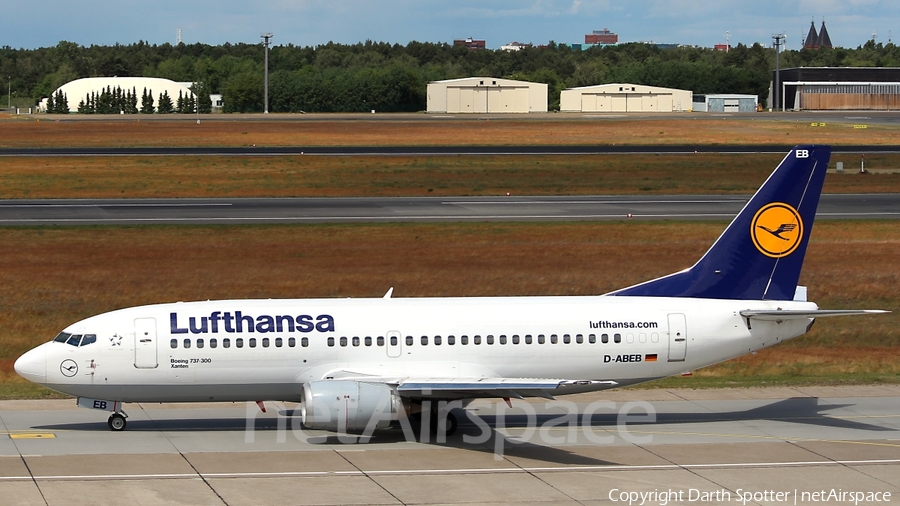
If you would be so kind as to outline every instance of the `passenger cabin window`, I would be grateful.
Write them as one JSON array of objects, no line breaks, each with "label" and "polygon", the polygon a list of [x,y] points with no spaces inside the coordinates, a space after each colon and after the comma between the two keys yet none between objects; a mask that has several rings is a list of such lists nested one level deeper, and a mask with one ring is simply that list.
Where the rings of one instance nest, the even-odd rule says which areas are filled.
[{"label": "passenger cabin window", "polygon": [[532,335],[528,334],[530,335],[525,335],[524,339],[525,339],[524,343],[529,345],[532,344]]},{"label": "passenger cabin window", "polygon": [[356,347],[360,346],[360,339],[358,336],[354,336],[352,339],[352,346]]},{"label": "passenger cabin window", "polygon": [[467,335],[464,335],[460,336],[460,343],[463,345],[467,345],[468,343],[468,337]]},{"label": "passenger cabin window", "polygon": [[243,338],[236,338],[235,340],[235,344],[236,348],[243,348]]},{"label": "passenger cabin window", "polygon": [[605,334],[605,333],[601,335],[601,341],[603,344],[607,344],[609,342],[609,338],[608,334]]},{"label": "passenger cabin window", "polygon": [[216,338],[210,338],[209,343],[210,348],[217,348],[218,343]]},{"label": "passenger cabin window", "polygon": [[366,336],[364,340],[365,346],[369,347],[372,346],[372,337],[370,336]]},{"label": "passenger cabin window", "polygon": [[550,343],[553,344],[557,344],[558,342],[558,336],[555,334],[551,334],[550,339]]},{"label": "passenger cabin window", "polygon": [[[304,337],[302,338],[301,339],[301,346],[305,348],[306,347],[308,347],[309,343],[309,342],[308,338]],[[289,342],[289,346],[294,347],[296,342],[295,338],[290,338]]]},{"label": "passenger cabin window", "polygon": [[275,347],[281,348],[282,346],[283,348],[283,339],[279,337],[280,338],[275,338]]},{"label": "passenger cabin window", "polygon": [[390,345],[393,346],[397,346],[398,344],[398,337],[396,336],[391,336],[390,339]]},{"label": "passenger cabin window", "polygon": [[486,338],[486,343],[489,345],[493,345],[494,343],[494,336],[492,335],[487,335]]},{"label": "passenger cabin window", "polygon": [[223,338],[222,341],[222,347],[225,348],[230,348],[231,342],[230,338]]},{"label": "passenger cabin window", "polygon": [[455,336],[451,335],[448,335],[447,338],[447,344],[450,345],[454,345],[455,343]]},{"label": "passenger cabin window", "polygon": [[347,337],[341,337],[340,340],[340,345],[341,347],[345,347],[348,345],[348,341]]},{"label": "passenger cabin window", "polygon": [[500,335],[499,338],[499,342],[502,346],[503,345],[507,344],[507,336],[505,335]]},{"label": "passenger cabin window", "polygon": [[428,337],[426,336],[421,336],[420,343],[424,346],[428,345]]},{"label": "passenger cabin window", "polygon": [[571,338],[569,334],[564,334],[563,339],[564,344],[570,344],[571,342]]},{"label": "passenger cabin window", "polygon": [[596,335],[594,334],[590,334],[588,337],[589,343],[591,344],[595,344],[596,342]]},{"label": "passenger cabin window", "polygon": [[406,345],[409,346],[413,345],[414,340],[413,336],[406,336]]},{"label": "passenger cabin window", "polygon": [[197,344],[197,348],[199,349],[204,347],[204,339],[200,338],[198,338],[196,344]]},{"label": "passenger cabin window", "polygon": [[442,344],[442,340],[441,336],[435,336],[434,339],[434,344],[437,346]]},{"label": "passenger cabin window", "polygon": [[583,335],[581,334],[577,334],[576,337],[576,342],[577,344],[581,344],[584,342]]},{"label": "passenger cabin window", "polygon": [[519,336],[517,335],[513,335],[512,338],[512,343],[515,345],[519,344],[520,340]]},{"label": "passenger cabin window", "polygon": [[538,344],[545,344],[545,337],[543,334],[539,334],[541,335],[538,335]]},{"label": "passenger cabin window", "polygon": [[248,341],[248,346],[251,348],[255,348],[257,343],[257,342],[256,338],[249,338]]},{"label": "passenger cabin window", "polygon": [[183,346],[186,350],[187,349],[191,348],[191,340],[187,338],[186,337],[183,341]]},{"label": "passenger cabin window", "polygon": [[270,339],[268,338],[262,338],[261,341],[262,347],[268,348],[270,344]]},{"label": "passenger cabin window", "polygon": [[617,333],[613,335],[614,339],[614,342],[617,343],[621,343],[621,334]]},{"label": "passenger cabin window", "polygon": [[480,345],[481,343],[481,337],[480,335],[477,335],[473,336],[473,344],[476,345]]},{"label": "passenger cabin window", "polygon": [[171,339],[170,342],[170,346],[172,349],[176,349],[177,347],[177,339]]},{"label": "passenger cabin window", "polygon": [[[380,347],[382,347],[385,345],[385,341],[384,336],[378,336],[376,339],[376,345]],[[394,339],[394,344],[396,343],[396,339],[394,336],[393,341]]]},{"label": "passenger cabin window", "polygon": [[335,343],[335,341],[334,337],[328,337],[327,342],[327,346],[332,347],[334,347]]}]

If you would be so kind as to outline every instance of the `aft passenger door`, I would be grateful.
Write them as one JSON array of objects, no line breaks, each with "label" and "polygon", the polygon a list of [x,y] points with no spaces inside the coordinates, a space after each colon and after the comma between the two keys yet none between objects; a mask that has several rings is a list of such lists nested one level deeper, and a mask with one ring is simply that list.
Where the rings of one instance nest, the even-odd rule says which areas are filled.
[{"label": "aft passenger door", "polygon": [[684,314],[668,314],[669,334],[669,344],[668,361],[673,362],[684,361],[686,356],[686,345],[687,341],[686,330],[686,319]]},{"label": "aft passenger door", "polygon": [[155,318],[141,318],[134,320],[134,364],[136,368],[155,368],[158,366],[157,353],[157,339],[156,322]]}]

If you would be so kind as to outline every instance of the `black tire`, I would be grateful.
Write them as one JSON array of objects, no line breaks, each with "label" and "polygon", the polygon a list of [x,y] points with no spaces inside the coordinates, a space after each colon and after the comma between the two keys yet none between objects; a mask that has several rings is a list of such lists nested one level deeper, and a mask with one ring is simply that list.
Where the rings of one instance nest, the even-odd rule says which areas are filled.
[{"label": "black tire", "polygon": [[118,413],[114,413],[109,417],[108,422],[109,429],[117,432],[122,431],[126,428],[127,422],[124,416]]},{"label": "black tire", "polygon": [[[458,427],[458,421],[453,413],[446,413],[446,420],[444,436],[450,436],[454,434]],[[438,420],[439,416],[435,411],[430,418],[431,432],[436,435],[438,434],[439,426]]]}]

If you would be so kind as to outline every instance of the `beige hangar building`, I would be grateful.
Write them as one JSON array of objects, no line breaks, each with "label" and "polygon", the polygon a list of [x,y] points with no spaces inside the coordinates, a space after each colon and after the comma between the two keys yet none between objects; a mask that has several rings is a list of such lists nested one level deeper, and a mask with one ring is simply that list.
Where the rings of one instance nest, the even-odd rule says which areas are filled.
[{"label": "beige hangar building", "polygon": [[427,86],[427,113],[523,113],[548,111],[548,88],[547,84],[486,77],[472,77],[431,82]]},{"label": "beige hangar building", "polygon": [[616,83],[574,88],[562,90],[560,100],[560,112],[687,112],[692,110],[692,91],[632,84],[624,84]]}]

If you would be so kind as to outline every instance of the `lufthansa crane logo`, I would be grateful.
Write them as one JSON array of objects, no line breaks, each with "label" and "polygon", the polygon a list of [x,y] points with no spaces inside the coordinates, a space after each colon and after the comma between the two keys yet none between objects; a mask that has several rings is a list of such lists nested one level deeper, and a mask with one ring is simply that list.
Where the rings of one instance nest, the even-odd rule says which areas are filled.
[{"label": "lufthansa crane logo", "polygon": [[61,363],[60,367],[60,371],[64,376],[69,377],[73,377],[78,371],[78,367],[76,362],[70,359],[66,359]]},{"label": "lufthansa crane logo", "polygon": [[795,208],[785,203],[776,202],[768,204],[758,211],[751,222],[750,234],[754,244],[761,253],[772,258],[781,258],[789,255],[794,252],[802,241],[804,231],[802,219]]}]

